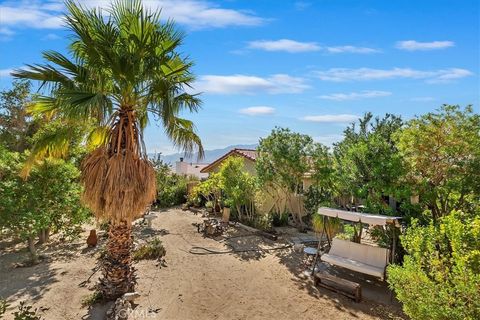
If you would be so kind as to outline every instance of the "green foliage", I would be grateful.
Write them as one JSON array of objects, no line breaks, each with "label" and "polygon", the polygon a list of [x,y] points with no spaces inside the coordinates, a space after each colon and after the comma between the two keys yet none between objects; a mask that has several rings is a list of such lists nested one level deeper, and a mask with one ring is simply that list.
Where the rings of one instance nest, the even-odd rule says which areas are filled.
[{"label": "green foliage", "polygon": [[19,305],[18,310],[13,313],[14,317],[14,320],[42,320],[42,316],[38,315],[38,310],[29,305],[27,305],[25,301],[21,301]]},{"label": "green foliage", "polygon": [[337,218],[333,218],[322,216],[318,214],[314,214],[312,217],[312,222],[313,230],[318,234],[326,232],[330,240],[342,230],[343,225],[341,220]]},{"label": "green foliage", "polygon": [[134,250],[132,257],[135,261],[144,260],[146,259],[151,260],[155,259],[159,260],[166,255],[166,251],[160,239],[156,237],[151,240],[147,241],[147,243],[140,246]]},{"label": "green foliage", "polygon": [[103,300],[103,296],[101,292],[99,291],[94,291],[93,293],[83,298],[81,303],[82,305],[82,307],[90,307],[97,303],[98,303]]},{"label": "green foliage", "polygon": [[[165,22],[160,16],[160,11],[153,11],[145,8],[140,0],[130,1],[113,1],[109,10],[89,9],[73,1],[66,1],[67,14],[64,18],[65,24],[71,34],[67,55],[54,51],[43,52],[44,64],[27,65],[27,69],[15,70],[12,74],[18,78],[40,81],[45,91],[35,97],[31,110],[35,115],[61,118],[66,123],[94,123],[84,137],[95,137],[100,139],[85,139],[88,144],[93,140],[105,143],[108,139],[101,139],[102,133],[109,133],[109,127],[117,119],[119,109],[125,110],[133,108],[135,116],[134,120],[141,130],[145,128],[151,116],[159,120],[172,143],[189,153],[196,149],[203,155],[203,148],[192,121],[179,117],[182,111],[196,112],[200,108],[201,101],[198,96],[185,92],[185,88],[190,87],[195,78],[191,72],[192,61],[180,55],[179,49],[184,37],[171,20]],[[58,146],[52,141],[51,151]]]},{"label": "green foliage", "polygon": [[288,218],[289,214],[284,212],[285,213],[278,213],[280,214],[275,213],[271,213],[271,222],[272,226],[276,227],[280,227],[287,226],[288,224]]},{"label": "green foliage", "polygon": [[6,312],[6,310],[9,305],[5,299],[1,298],[0,299],[0,318],[2,318],[2,317]]},{"label": "green foliage", "polygon": [[335,235],[340,239],[351,241],[354,241],[357,233],[355,228],[353,225],[349,224],[343,224],[341,228],[342,231]]},{"label": "green foliage", "polygon": [[275,128],[268,137],[261,139],[257,149],[258,153],[258,157],[256,160],[256,168],[259,180],[262,185],[272,185],[283,188],[292,192],[298,192],[302,185],[302,181],[305,175],[310,169],[309,161],[315,149],[314,142],[310,136],[292,132],[287,128]]},{"label": "green foliage", "polygon": [[478,198],[480,194],[480,115],[474,113],[470,105],[462,110],[459,106],[443,105],[438,111],[426,114],[408,122],[406,126],[396,134],[396,137],[401,154],[408,166],[408,181],[413,189],[420,195],[420,199],[426,206],[430,213],[431,218],[436,219],[447,214],[452,210],[475,211],[478,207]]},{"label": "green foliage", "polygon": [[315,184],[308,187],[307,191],[304,194],[304,203],[305,209],[308,215],[313,215],[317,213],[319,207],[325,206],[328,207],[334,207],[335,205],[333,198],[333,191],[329,188],[324,188]]},{"label": "green foliage", "polygon": [[405,313],[413,319],[426,320],[446,319],[471,320],[480,318],[480,256],[480,213],[468,214],[458,211],[454,211],[448,215],[441,218],[436,222],[432,221],[428,226],[422,227],[415,220],[401,240],[407,254],[404,259],[403,266],[393,265],[388,268],[388,282],[403,305]]},{"label": "green foliage", "polygon": [[162,161],[158,159],[155,163],[156,178],[157,186],[157,194],[156,205],[162,208],[169,207],[182,204],[186,201],[187,197],[187,186],[188,178],[181,175],[178,175],[172,172],[169,166]]},{"label": "green foliage", "polygon": [[359,120],[358,129],[356,123],[351,124],[344,132],[344,140],[334,145],[335,170],[338,192],[345,196],[353,196],[357,202],[364,202],[368,212],[389,214],[390,210],[387,203],[383,201],[382,196],[394,195],[398,200],[409,196],[408,192],[403,187],[401,178],[406,175],[401,156],[393,139],[393,135],[402,125],[402,119],[389,113],[382,119],[377,117],[372,122],[373,114],[367,113],[363,118]]},{"label": "green foliage", "polygon": [[235,208],[239,219],[242,220],[244,216],[248,220],[255,220],[255,206],[254,204],[256,188],[256,183],[255,178],[246,171],[244,167],[244,160],[240,157],[230,157],[222,163],[219,171],[220,181],[222,190],[225,196],[232,208]]},{"label": "green foliage", "polygon": [[204,181],[194,187],[190,196],[190,199],[199,203],[203,203],[203,198],[207,201],[211,201],[215,206],[220,204],[222,193],[223,181],[221,175],[218,173],[212,173],[207,180]]},{"label": "green foliage", "polygon": [[0,147],[0,191],[2,195],[0,199],[0,227],[9,230],[24,239],[34,236],[42,229],[49,228],[54,232],[61,232],[67,235],[74,235],[77,227],[89,218],[89,213],[80,203],[81,188],[78,182],[79,171],[73,164],[63,160],[47,159],[34,167],[29,178],[24,180],[18,176],[24,156],[14,152],[10,152]]},{"label": "green foliage", "polygon": [[26,107],[31,103],[31,92],[30,94],[31,86],[30,82],[23,80],[17,80],[12,83],[12,87],[11,89],[0,92],[0,140],[5,147],[10,150],[21,152],[31,147],[29,139],[35,132],[37,125],[27,113]]}]

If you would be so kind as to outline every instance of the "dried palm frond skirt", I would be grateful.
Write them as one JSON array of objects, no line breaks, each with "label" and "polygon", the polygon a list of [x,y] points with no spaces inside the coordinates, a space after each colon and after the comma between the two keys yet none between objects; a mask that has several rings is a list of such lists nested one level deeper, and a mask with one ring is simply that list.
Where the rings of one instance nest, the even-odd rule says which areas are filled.
[{"label": "dried palm frond skirt", "polygon": [[113,225],[118,225],[124,222],[129,224],[135,219],[141,216],[149,205],[155,200],[156,192],[156,183],[155,172],[150,162],[145,157],[140,157],[134,152],[127,150],[120,154],[114,154],[109,156],[105,147],[100,147],[88,155],[82,164],[82,181],[85,189],[83,195],[82,200],[95,214],[100,221],[108,221]]}]

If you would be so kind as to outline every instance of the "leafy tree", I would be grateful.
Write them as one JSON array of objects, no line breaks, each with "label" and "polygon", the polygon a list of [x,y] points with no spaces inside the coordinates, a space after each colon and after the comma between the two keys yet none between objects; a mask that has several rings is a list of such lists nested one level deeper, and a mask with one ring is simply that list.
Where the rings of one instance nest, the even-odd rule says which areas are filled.
[{"label": "leafy tree", "polygon": [[334,198],[337,193],[333,157],[328,148],[322,144],[316,143],[310,160],[311,164],[311,169],[309,173],[313,183],[308,188],[305,193],[304,204],[307,214],[314,215],[320,206],[335,206]]},{"label": "leafy tree", "polygon": [[[82,163],[83,200],[99,219],[110,221],[109,237],[106,254],[102,261],[101,291],[105,298],[112,299],[133,290],[135,282],[134,270],[131,265],[131,249],[133,245],[131,234],[131,221],[142,214],[156,197],[155,172],[147,157],[142,133],[152,115],[161,122],[167,135],[175,145],[189,152],[198,147],[199,154],[203,156],[203,149],[192,122],[178,116],[182,110],[197,111],[200,104],[199,98],[184,91],[195,80],[190,71],[192,63],[177,52],[183,38],[171,21],[162,24],[159,12],[151,12],[143,7],[141,1],[116,1],[106,12],[99,9],[87,9],[71,1],[66,1],[68,13],[65,17],[65,22],[71,33],[68,57],[58,52],[51,51],[43,52],[46,65],[29,65],[29,70],[18,70],[13,73],[16,77],[41,81],[46,91],[34,99],[33,114],[61,119],[66,123],[84,123],[93,124],[86,140],[93,150]],[[45,155],[66,150],[64,140],[70,139],[69,132],[62,132],[49,140],[60,149],[49,146]]]},{"label": "leafy tree", "polygon": [[420,196],[420,201],[425,204],[433,219],[437,219],[453,210],[462,210],[475,211],[474,207],[478,207],[480,192],[480,115],[474,113],[470,105],[462,110],[459,106],[443,105],[438,111],[426,114],[410,121],[396,136],[401,154],[408,166],[408,181]]},{"label": "leafy tree", "polygon": [[356,123],[352,123],[344,132],[344,140],[334,145],[335,168],[338,192],[343,195],[353,196],[356,206],[362,199],[365,203],[368,211],[378,213],[387,213],[391,211],[387,204],[383,201],[382,196],[394,195],[398,198],[405,197],[405,193],[409,192],[402,187],[401,179],[404,175],[404,168],[401,156],[393,139],[393,135],[402,125],[402,119],[389,113],[382,119],[373,117],[371,113],[367,113],[363,118],[359,120],[358,129]]},{"label": "leafy tree", "polygon": [[27,240],[33,263],[37,258],[34,240],[38,233],[48,231],[42,236],[47,237],[50,230],[54,232],[61,232],[68,236],[76,233],[77,227],[88,219],[89,213],[80,203],[81,188],[78,179],[81,172],[72,164],[63,160],[47,159],[33,167],[29,179],[24,180],[17,174],[23,163],[22,155],[15,152],[10,152],[0,146],[0,191],[2,195],[0,199],[0,228],[9,230],[22,239]]},{"label": "leafy tree", "polygon": [[[282,197],[289,199],[295,194],[300,192],[303,184],[303,179],[311,167],[310,160],[314,151],[314,144],[313,140],[310,136],[292,132],[288,129],[284,128],[275,128],[268,137],[261,139],[257,149],[258,153],[258,157],[256,160],[256,170],[260,184],[279,202]],[[304,225],[300,217],[301,208],[298,209],[297,216],[293,215],[298,225]]]},{"label": "leafy tree", "polygon": [[159,157],[153,163],[155,168],[156,176],[157,195],[155,204],[161,207],[169,207],[181,204],[185,202],[187,194],[187,184],[188,180],[187,177],[173,173],[169,165],[164,162]]},{"label": "leafy tree", "polygon": [[439,218],[438,223],[432,221],[427,227],[421,227],[416,220],[402,238],[402,243],[408,254],[404,259],[403,266],[397,265],[391,265],[388,269],[388,282],[403,305],[405,313],[413,319],[426,320],[435,319],[480,319],[480,313],[480,251],[480,214],[467,214],[460,211],[454,211],[448,215]]},{"label": "leafy tree", "polygon": [[31,146],[31,145],[28,139],[32,136],[36,129],[36,125],[32,118],[27,113],[26,107],[31,103],[31,86],[30,82],[23,80],[18,80],[13,82],[11,89],[0,92],[0,141],[7,149],[19,152],[22,152]]},{"label": "leafy tree", "polygon": [[238,215],[239,220],[243,220],[243,213],[248,221],[253,222],[255,215],[255,201],[256,183],[255,178],[246,171],[244,167],[244,160],[240,157],[230,157],[222,163],[219,172],[222,190],[225,196],[226,200],[230,202]]}]

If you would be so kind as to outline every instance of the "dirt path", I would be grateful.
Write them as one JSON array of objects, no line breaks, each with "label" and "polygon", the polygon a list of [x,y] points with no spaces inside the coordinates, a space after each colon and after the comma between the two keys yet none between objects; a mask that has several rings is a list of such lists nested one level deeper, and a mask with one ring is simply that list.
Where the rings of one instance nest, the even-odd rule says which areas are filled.
[{"label": "dirt path", "polygon": [[[206,255],[194,255],[188,252],[193,245],[222,250],[228,249],[224,243],[202,237],[191,223],[202,222],[202,217],[175,209],[154,214],[153,231],[143,230],[136,234],[140,238],[158,235],[165,245],[167,266],[163,268],[155,267],[155,262],[143,261],[137,264],[139,280],[137,289],[141,295],[135,312],[138,319],[180,319],[184,320],[195,319],[387,319],[390,313],[398,311],[368,301],[357,304],[344,297],[325,290],[317,290],[302,274],[301,257],[290,249],[265,253],[253,252],[238,254]],[[85,246],[82,242],[59,248],[51,248],[52,252],[57,252],[50,260],[30,268],[11,268],[11,263],[22,258],[19,253],[0,254],[0,294],[14,305],[21,300],[27,300],[44,309],[43,314],[46,319],[101,319],[105,306],[97,306],[90,311],[81,307],[81,299],[90,293],[87,288],[79,288],[77,284],[86,279],[95,263],[94,252],[83,250]],[[280,245],[257,237],[240,237],[229,240],[236,248],[274,247]]]}]

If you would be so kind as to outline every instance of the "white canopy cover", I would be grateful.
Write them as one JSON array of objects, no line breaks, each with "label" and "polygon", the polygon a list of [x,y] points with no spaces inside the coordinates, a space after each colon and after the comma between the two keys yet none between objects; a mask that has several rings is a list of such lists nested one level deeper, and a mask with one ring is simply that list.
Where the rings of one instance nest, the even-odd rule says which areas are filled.
[{"label": "white canopy cover", "polygon": [[337,217],[343,220],[355,222],[360,222],[371,225],[379,225],[394,224],[399,226],[399,221],[402,217],[396,217],[381,215],[355,212],[336,209],[325,207],[320,207],[318,210],[318,214],[330,217]]}]

